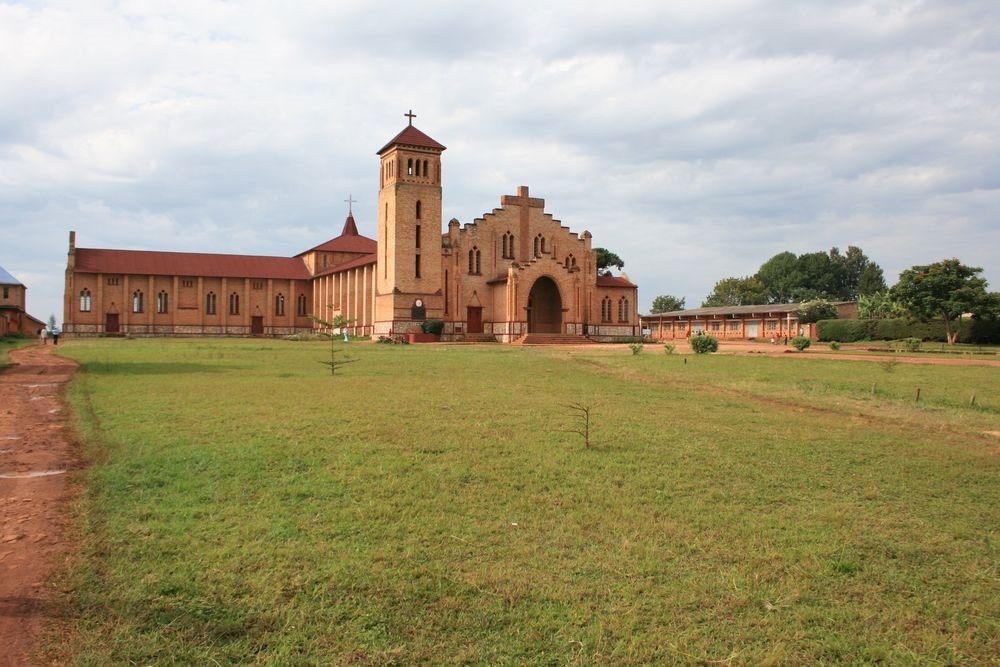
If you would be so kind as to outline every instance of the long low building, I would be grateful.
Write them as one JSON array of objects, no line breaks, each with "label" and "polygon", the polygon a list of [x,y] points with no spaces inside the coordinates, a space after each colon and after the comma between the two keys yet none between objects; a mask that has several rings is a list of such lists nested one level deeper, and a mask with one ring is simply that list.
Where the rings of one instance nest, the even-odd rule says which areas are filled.
[{"label": "long low building", "polygon": [[[644,336],[659,340],[669,340],[687,338],[693,335],[708,334],[720,339],[780,339],[803,335],[815,338],[815,324],[800,324],[797,315],[802,303],[707,307],[640,316]],[[839,319],[857,318],[857,302],[835,302]]]},{"label": "long low building", "polygon": [[0,266],[0,336],[17,335],[33,336],[38,334],[39,330],[45,326],[44,322],[26,313],[26,287],[12,275]]}]

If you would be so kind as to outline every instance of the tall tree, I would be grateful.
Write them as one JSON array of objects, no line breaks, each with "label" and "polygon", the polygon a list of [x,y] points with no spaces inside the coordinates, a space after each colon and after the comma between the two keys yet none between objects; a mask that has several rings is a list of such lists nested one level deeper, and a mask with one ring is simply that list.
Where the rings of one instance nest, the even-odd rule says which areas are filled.
[{"label": "tall tree", "polygon": [[610,268],[614,267],[621,271],[624,267],[625,263],[618,255],[602,247],[592,249],[596,256],[596,263],[599,275],[612,275]]},{"label": "tall tree", "polygon": [[928,265],[919,265],[903,271],[897,284],[892,287],[891,296],[908,310],[910,314],[923,321],[939,318],[943,319],[949,345],[954,344],[958,336],[957,321],[963,314],[986,315],[992,310],[991,296],[986,291],[987,281],[976,274],[982,273],[982,268],[965,266],[957,259],[952,258]]},{"label": "tall tree", "polygon": [[656,314],[684,310],[685,306],[685,298],[680,298],[670,295],[660,295],[654,298],[650,311],[651,314]]},{"label": "tall tree", "polygon": [[802,286],[803,282],[799,269],[798,259],[794,253],[786,251],[774,256],[762,264],[755,277],[764,285],[767,292],[768,303],[788,303],[792,302],[798,289]]},{"label": "tall tree", "polygon": [[768,302],[768,290],[756,276],[739,278],[733,277],[722,279],[716,283],[712,293],[702,303],[703,307],[733,306],[757,304],[764,304]]}]

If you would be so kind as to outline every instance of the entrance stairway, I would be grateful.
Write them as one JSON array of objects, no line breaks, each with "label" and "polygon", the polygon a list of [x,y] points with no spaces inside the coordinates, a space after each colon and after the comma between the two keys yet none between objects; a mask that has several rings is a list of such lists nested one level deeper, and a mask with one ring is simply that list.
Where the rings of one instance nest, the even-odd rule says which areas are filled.
[{"label": "entrance stairway", "polygon": [[456,342],[472,343],[497,343],[496,335],[481,333],[467,333],[459,336],[456,340]]},{"label": "entrance stairway", "polygon": [[531,333],[526,335],[515,341],[515,344],[526,345],[579,345],[596,344],[584,335],[565,334]]}]

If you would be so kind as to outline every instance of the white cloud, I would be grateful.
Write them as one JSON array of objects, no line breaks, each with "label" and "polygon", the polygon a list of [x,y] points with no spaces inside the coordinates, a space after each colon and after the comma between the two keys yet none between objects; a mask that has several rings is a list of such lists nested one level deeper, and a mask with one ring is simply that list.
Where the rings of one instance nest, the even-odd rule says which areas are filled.
[{"label": "white cloud", "polygon": [[771,255],[859,245],[884,268],[889,283],[905,267],[951,255],[983,268],[1000,290],[1000,234],[994,215],[1000,200],[1000,81],[1000,6],[987,2],[811,2],[751,0],[704,3],[635,2],[584,9],[577,3],[305,2],[281,9],[267,2],[107,2],[0,3],[0,41],[11,56],[0,61],[0,223],[14,240],[0,249],[0,264],[29,284],[29,307],[41,314],[59,312],[67,230],[77,229],[80,245],[290,255],[339,233],[349,192],[361,230],[373,236],[378,164],[373,152],[402,127],[406,108],[417,111],[417,126],[445,144],[445,215],[467,222],[498,205],[500,196],[527,184],[563,223],[621,254],[646,306],[659,293],[674,293],[696,306],[720,277],[750,274]]}]

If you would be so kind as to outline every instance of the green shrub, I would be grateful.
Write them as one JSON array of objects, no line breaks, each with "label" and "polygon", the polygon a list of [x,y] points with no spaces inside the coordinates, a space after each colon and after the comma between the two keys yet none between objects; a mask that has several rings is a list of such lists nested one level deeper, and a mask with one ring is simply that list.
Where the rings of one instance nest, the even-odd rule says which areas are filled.
[{"label": "green shrub", "polygon": [[836,320],[820,320],[816,325],[817,337],[822,341],[854,342],[871,338],[871,320],[858,320],[838,319]]},{"label": "green shrub", "polygon": [[798,336],[791,340],[792,345],[799,351],[803,351],[811,345],[811,340],[807,337],[802,336]]},{"label": "green shrub", "polygon": [[421,322],[421,329],[423,333],[428,334],[440,335],[443,331],[444,327],[444,322],[440,319],[431,319]]},{"label": "green shrub", "polygon": [[834,341],[830,342],[830,349],[835,351],[841,349],[841,343],[837,341]]},{"label": "green shrub", "polygon": [[633,355],[637,355],[641,353],[643,346],[641,343],[629,343],[629,347],[631,350]]},{"label": "green shrub", "polygon": [[673,354],[676,350],[676,345],[671,343],[667,343],[663,345],[664,349],[664,353],[669,355]]},{"label": "green shrub", "polygon": [[902,339],[901,343],[906,351],[913,352],[919,351],[922,343],[921,339],[916,337],[908,337],[903,339]]},{"label": "green shrub", "polygon": [[689,338],[690,344],[695,353],[699,354],[712,353],[718,351],[718,341],[715,337],[708,335],[696,335]]}]

